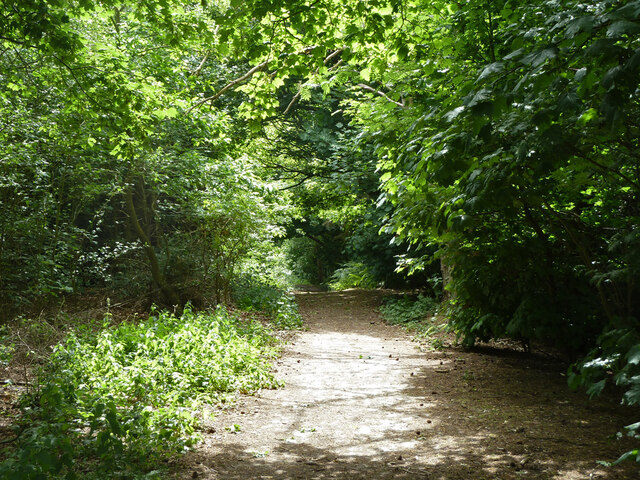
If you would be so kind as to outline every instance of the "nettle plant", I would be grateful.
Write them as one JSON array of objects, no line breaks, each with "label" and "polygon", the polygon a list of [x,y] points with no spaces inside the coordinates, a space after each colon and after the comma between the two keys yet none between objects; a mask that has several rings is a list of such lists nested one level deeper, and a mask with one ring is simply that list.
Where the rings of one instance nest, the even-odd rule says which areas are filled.
[{"label": "nettle plant", "polygon": [[98,333],[73,333],[55,349],[41,376],[43,382],[35,393],[24,399],[24,417],[21,421],[16,448],[0,466],[0,478],[104,478],[108,476],[148,476],[160,459],[183,451],[198,442],[197,426],[202,406],[227,401],[235,392],[250,393],[262,388],[276,388],[281,383],[273,377],[268,360],[277,354],[277,342],[270,334],[270,330],[257,321],[238,316],[221,307],[214,311],[195,313],[188,306],[181,315],[157,311],[141,323],[124,323],[112,328],[106,319],[105,327]]}]

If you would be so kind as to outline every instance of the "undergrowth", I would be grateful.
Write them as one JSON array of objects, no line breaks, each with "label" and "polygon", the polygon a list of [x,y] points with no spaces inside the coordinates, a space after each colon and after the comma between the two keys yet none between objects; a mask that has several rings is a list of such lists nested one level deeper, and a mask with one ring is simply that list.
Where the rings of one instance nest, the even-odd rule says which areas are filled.
[{"label": "undergrowth", "polygon": [[337,269],[333,274],[329,282],[329,287],[333,290],[337,291],[352,288],[357,288],[372,289],[378,287],[379,283],[368,266],[359,262],[350,262]]},{"label": "undergrowth", "polygon": [[265,313],[270,319],[273,325],[282,330],[290,330],[302,328],[303,321],[296,304],[293,295],[284,292],[277,287],[253,281],[250,283],[239,284],[234,287],[233,297],[235,302],[238,307],[246,311],[256,311]]},{"label": "undergrowth", "polygon": [[[426,339],[430,338],[433,334],[442,330],[442,326],[433,323],[432,318],[438,307],[438,302],[435,298],[424,296],[420,294],[417,298],[411,298],[405,295],[401,297],[391,296],[385,298],[380,308],[380,312],[384,320],[388,323],[394,325],[401,325],[415,334],[417,338]],[[433,338],[432,343],[434,347],[438,347],[438,340]]]},{"label": "undergrowth", "polygon": [[[15,431],[17,437],[0,466],[0,479],[88,478],[158,478],[162,475],[161,460],[186,450],[198,441],[197,429],[199,413],[205,403],[212,404],[224,401],[234,392],[250,393],[262,388],[273,388],[281,385],[272,374],[268,359],[276,356],[278,347],[270,328],[220,307],[214,311],[196,313],[187,307],[181,315],[154,311],[146,321],[112,326],[108,314],[102,330],[79,329],[69,334],[55,349],[39,375],[39,383],[32,393],[22,399],[23,416]],[[276,314],[283,324],[299,322],[299,315],[290,300],[284,300]]]}]

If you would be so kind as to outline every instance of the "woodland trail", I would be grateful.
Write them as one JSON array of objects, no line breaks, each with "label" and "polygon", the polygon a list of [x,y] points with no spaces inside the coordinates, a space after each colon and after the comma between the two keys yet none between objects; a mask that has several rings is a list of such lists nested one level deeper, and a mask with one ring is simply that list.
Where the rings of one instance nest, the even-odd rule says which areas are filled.
[{"label": "woodland trail", "polygon": [[611,401],[587,402],[583,394],[569,392],[560,369],[542,359],[497,349],[471,353],[451,346],[435,352],[422,348],[401,329],[383,324],[375,310],[382,292],[354,291],[298,294],[297,298],[309,331],[299,333],[275,365],[286,387],[241,398],[235,407],[205,426],[203,446],[172,466],[177,478],[226,479],[492,479],[623,479],[640,477],[636,464],[609,469],[598,466],[595,460],[615,458],[630,445],[607,441],[607,436],[634,420],[635,411],[622,408]]}]

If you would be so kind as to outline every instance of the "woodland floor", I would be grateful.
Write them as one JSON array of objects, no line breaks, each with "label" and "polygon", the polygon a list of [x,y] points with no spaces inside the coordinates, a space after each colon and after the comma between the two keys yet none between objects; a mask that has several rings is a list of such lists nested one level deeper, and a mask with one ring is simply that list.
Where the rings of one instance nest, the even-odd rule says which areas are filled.
[{"label": "woodland floor", "polygon": [[205,423],[201,447],[171,465],[177,479],[376,479],[640,479],[640,468],[634,462],[611,468],[600,467],[595,460],[613,460],[633,445],[609,438],[623,426],[640,419],[639,411],[619,406],[614,397],[588,401],[583,393],[573,393],[566,386],[565,367],[548,358],[494,347],[470,351],[449,345],[435,352],[414,341],[401,328],[384,325],[376,311],[382,292],[353,290],[327,293],[303,293],[296,295],[308,329],[297,334],[275,366],[286,387],[240,398],[236,404]]}]

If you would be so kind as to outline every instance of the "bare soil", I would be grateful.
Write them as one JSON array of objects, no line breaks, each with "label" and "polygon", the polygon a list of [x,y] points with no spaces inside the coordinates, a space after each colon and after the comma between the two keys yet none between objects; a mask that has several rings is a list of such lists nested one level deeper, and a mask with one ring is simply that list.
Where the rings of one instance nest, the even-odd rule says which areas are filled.
[{"label": "bare soil", "polygon": [[634,444],[609,438],[622,427],[640,419],[639,410],[619,406],[615,397],[588,401],[583,393],[571,392],[566,386],[565,367],[547,358],[495,347],[470,351],[449,345],[435,352],[414,341],[402,328],[385,325],[376,311],[382,292],[355,290],[329,293],[311,292],[296,295],[309,331],[298,333],[275,366],[286,387],[242,398],[232,407],[204,424],[202,446],[171,465],[177,479],[411,479],[640,479],[640,468],[633,462],[610,468],[600,466],[596,460],[613,460]]}]

